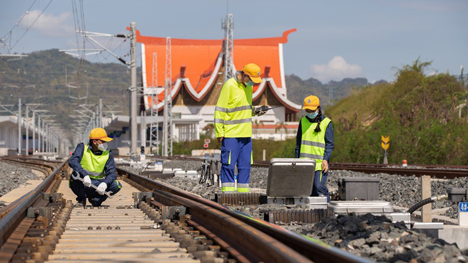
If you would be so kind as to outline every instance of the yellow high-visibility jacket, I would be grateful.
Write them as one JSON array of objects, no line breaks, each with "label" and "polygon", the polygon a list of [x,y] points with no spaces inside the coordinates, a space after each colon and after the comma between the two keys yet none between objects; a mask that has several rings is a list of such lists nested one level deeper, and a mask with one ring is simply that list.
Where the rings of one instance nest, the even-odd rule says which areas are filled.
[{"label": "yellow high-visibility jacket", "polygon": [[253,86],[246,86],[240,82],[234,77],[225,82],[221,91],[215,110],[214,117],[215,131],[216,137],[235,138],[239,138],[252,137],[252,114],[253,110],[252,103],[252,94]]},{"label": "yellow high-visibility jacket", "polygon": [[92,179],[99,179],[104,178],[105,173],[104,170],[106,164],[108,159],[109,159],[109,151],[104,151],[103,150],[102,155],[96,155],[91,152],[91,150],[88,145],[85,145],[84,148],[83,155],[80,163],[82,167],[88,174]]}]

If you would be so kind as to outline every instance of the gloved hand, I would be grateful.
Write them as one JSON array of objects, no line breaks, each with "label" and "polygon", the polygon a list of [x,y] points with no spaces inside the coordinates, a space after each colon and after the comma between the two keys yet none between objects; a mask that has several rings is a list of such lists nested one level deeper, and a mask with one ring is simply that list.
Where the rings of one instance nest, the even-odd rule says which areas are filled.
[{"label": "gloved hand", "polygon": [[103,182],[101,183],[100,183],[96,190],[100,195],[104,195],[107,188],[107,184]]},{"label": "gloved hand", "polygon": [[269,108],[268,106],[265,105],[255,108],[255,115],[257,116],[261,116],[265,114]]},{"label": "gloved hand", "polygon": [[83,179],[83,185],[86,187],[90,187],[92,183],[90,178],[89,176],[85,176]]}]

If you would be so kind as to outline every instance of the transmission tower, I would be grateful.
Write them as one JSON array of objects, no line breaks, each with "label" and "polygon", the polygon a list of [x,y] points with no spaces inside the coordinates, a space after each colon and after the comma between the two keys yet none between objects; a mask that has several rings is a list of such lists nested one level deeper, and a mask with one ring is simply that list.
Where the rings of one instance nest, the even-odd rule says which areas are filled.
[{"label": "transmission tower", "polygon": [[172,116],[171,111],[172,113],[172,100],[171,96],[172,80],[172,76],[171,53],[171,38],[167,36],[166,41],[166,53],[165,76],[165,86],[164,120],[163,126],[164,132],[164,156],[172,156],[173,154],[172,148],[173,144],[173,133]]},{"label": "transmission tower", "polygon": [[159,123],[157,119],[158,115],[159,115],[157,107],[158,101],[158,95],[156,91],[157,89],[158,84],[157,77],[157,54],[155,51],[153,54],[153,65],[152,80],[152,84],[154,91],[151,96],[151,112],[150,135],[150,151],[153,152],[152,150],[153,146],[156,146],[156,154],[159,155]]},{"label": "transmission tower", "polygon": [[223,28],[225,31],[225,37],[223,49],[225,58],[224,61],[224,67],[225,71],[224,73],[225,77],[225,81],[233,77],[235,73],[235,71],[233,59],[233,52],[234,44],[233,39],[234,41],[233,35],[234,25],[233,18],[233,14],[227,14],[226,18],[223,24]]}]

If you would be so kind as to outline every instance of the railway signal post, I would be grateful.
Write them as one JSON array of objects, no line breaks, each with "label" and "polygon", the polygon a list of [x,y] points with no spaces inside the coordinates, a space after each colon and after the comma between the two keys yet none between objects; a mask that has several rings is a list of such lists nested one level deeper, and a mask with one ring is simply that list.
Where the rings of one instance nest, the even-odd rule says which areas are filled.
[{"label": "railway signal post", "polygon": [[382,134],[381,139],[381,147],[382,147],[384,151],[383,164],[388,164],[387,153],[387,149],[389,148],[390,142],[390,137],[388,136],[383,136]]}]

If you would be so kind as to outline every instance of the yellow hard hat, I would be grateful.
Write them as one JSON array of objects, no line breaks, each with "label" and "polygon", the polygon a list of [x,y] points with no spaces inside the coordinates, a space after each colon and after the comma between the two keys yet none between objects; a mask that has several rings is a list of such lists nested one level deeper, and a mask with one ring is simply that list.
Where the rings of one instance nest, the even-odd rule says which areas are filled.
[{"label": "yellow hard hat", "polygon": [[95,128],[90,132],[89,137],[89,139],[93,139],[100,140],[108,142],[113,140],[113,139],[108,137],[106,131],[102,128]]},{"label": "yellow hard hat", "polygon": [[313,95],[309,96],[304,99],[303,107],[303,110],[309,109],[312,110],[316,110],[319,105],[320,107],[320,102],[318,97]]},{"label": "yellow hard hat", "polygon": [[259,66],[253,63],[248,63],[250,64],[245,65],[242,71],[244,72],[244,74],[248,75],[253,82],[258,84],[262,82],[262,78],[260,77],[261,71]]}]

